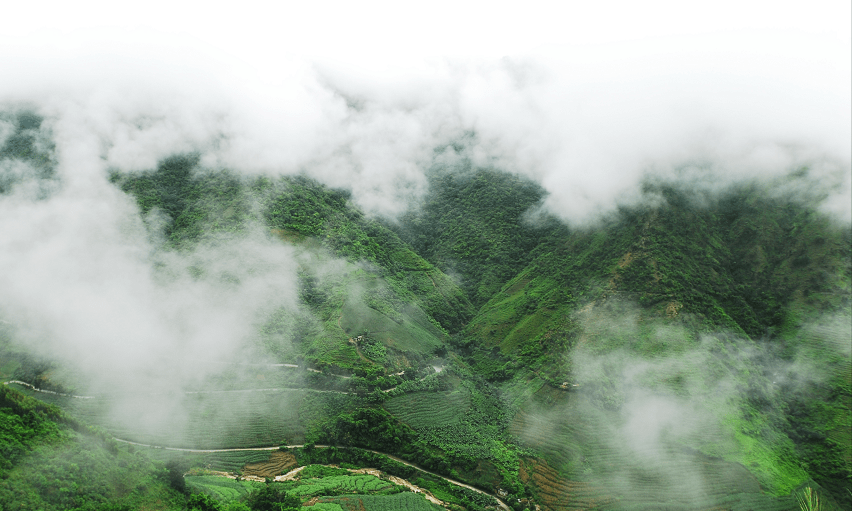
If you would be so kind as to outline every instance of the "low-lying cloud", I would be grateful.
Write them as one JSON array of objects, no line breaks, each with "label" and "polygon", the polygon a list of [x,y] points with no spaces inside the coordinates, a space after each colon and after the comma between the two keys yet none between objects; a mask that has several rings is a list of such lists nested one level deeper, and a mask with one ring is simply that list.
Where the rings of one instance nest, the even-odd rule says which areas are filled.
[{"label": "low-lying cloud", "polygon": [[[525,176],[541,184],[548,194],[543,209],[570,224],[585,224],[623,204],[641,199],[641,185],[650,177],[685,180],[710,190],[744,179],[771,180],[808,166],[807,181],[824,209],[848,224],[851,217],[849,31],[815,33],[819,18],[806,27],[740,27],[691,35],[675,30],[660,36],[547,44],[502,58],[395,53],[389,60],[366,57],[341,66],[340,59],[314,59],[275,45],[246,45],[227,30],[216,31],[216,42],[156,30],[92,31],[92,36],[63,30],[53,43],[35,32],[0,48],[0,109],[9,112],[32,111],[45,119],[31,134],[50,157],[51,177],[14,156],[0,163],[0,319],[14,323],[22,341],[95,374],[135,374],[150,382],[167,373],[179,381],[199,378],[182,363],[196,354],[229,359],[257,325],[259,311],[296,307],[298,261],[291,248],[270,239],[260,226],[237,239],[213,238],[186,253],[163,250],[156,213],[143,218],[135,202],[107,180],[111,170],[131,173],[154,169],[166,156],[195,153],[205,169],[225,169],[245,175],[308,175],[329,186],[351,190],[353,201],[369,213],[395,219],[428,193],[427,171],[437,163],[460,160]],[[0,116],[0,142],[16,132],[14,115]],[[270,20],[261,20],[267,43],[274,42]],[[205,271],[194,277],[187,270],[195,265]]]},{"label": "low-lying cloud", "polygon": [[[571,391],[544,407],[527,406],[521,438],[533,446],[543,445],[559,452],[550,458],[565,462],[574,478],[600,488],[604,495],[638,503],[665,502],[687,507],[709,502],[723,494],[731,497],[738,493],[791,492],[797,483],[780,477],[772,463],[784,464],[783,451],[793,447],[782,426],[787,423],[787,403],[803,399],[833,376],[822,365],[818,367],[814,353],[826,350],[848,358],[848,341],[852,335],[848,311],[819,319],[802,327],[792,348],[750,341],[727,332],[699,334],[686,323],[658,320],[623,302],[598,304],[577,314],[583,332],[570,357]],[[759,460],[743,435],[757,436],[776,457]],[[786,467],[786,478],[799,469]]]},{"label": "low-lying cloud", "polygon": [[244,63],[197,41],[166,34],[135,32],[129,42],[91,38],[61,52],[46,46],[30,54],[9,52],[2,75],[13,78],[0,86],[0,102],[28,105],[46,117],[60,139],[64,133],[91,136],[90,155],[77,154],[70,139],[58,141],[58,160],[82,173],[84,167],[112,166],[127,171],[149,169],[169,154],[197,151],[207,167],[225,167],[247,173],[309,174],[329,185],[352,190],[355,202],[372,213],[394,218],[428,190],[424,173],[435,160],[436,150],[451,145],[475,165],[492,167],[530,177],[548,190],[547,209],[570,223],[585,223],[623,203],[637,200],[639,187],[649,174],[669,179],[689,167],[712,168],[713,183],[780,176],[804,166],[811,167],[813,181],[826,183],[825,207],[848,222],[850,217],[850,111],[848,49],[841,48],[848,34],[787,29],[668,35],[608,43],[555,45],[499,59],[412,56],[387,62],[365,58],[349,65],[261,48]]}]

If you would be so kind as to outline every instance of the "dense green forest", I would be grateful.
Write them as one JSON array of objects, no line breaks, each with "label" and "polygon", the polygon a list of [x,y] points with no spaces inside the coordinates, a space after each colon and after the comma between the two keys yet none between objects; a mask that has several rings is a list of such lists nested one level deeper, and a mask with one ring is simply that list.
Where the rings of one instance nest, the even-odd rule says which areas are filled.
[{"label": "dense green forest", "polygon": [[[204,168],[197,153],[171,156],[145,172],[110,171],[109,182],[137,205],[139,215],[161,238],[152,250],[184,261],[186,275],[226,291],[241,284],[239,278],[198,262],[193,253],[257,236],[294,254],[298,303],[271,307],[241,348],[250,361],[209,372],[191,388],[176,389],[181,416],[144,429],[115,416],[122,407],[158,411],[159,395],[109,389],[87,389],[85,397],[74,394],[85,378],[58,359],[28,351],[15,317],[0,316],[0,422],[0,509],[74,509],[325,510],[544,509],[799,509],[797,498],[812,488],[826,510],[852,507],[852,300],[852,229],[820,211],[819,198],[795,192],[810,179],[805,168],[773,181],[744,180],[712,194],[680,181],[645,183],[642,201],[621,208],[592,225],[573,228],[539,211],[546,192],[534,183],[498,170],[466,166],[430,169],[425,200],[397,219],[374,218],[362,212],[348,192],[331,188],[305,175],[246,177],[225,169]],[[39,184],[38,200],[47,200],[60,186],[38,117],[23,113],[1,150],[0,186],[0,198],[28,180]],[[303,470],[281,482],[272,480],[298,467]]]}]

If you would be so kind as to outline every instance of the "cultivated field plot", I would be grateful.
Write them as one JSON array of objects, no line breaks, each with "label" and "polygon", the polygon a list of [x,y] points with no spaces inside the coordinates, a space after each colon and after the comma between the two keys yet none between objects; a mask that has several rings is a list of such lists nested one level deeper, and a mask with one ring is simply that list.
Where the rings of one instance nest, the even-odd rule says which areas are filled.
[{"label": "cultivated field plot", "polygon": [[849,375],[852,370],[852,360],[850,350],[849,340],[852,336],[852,329],[849,325],[848,316],[829,319],[823,324],[815,324],[802,329],[797,340],[801,351],[800,355],[819,364],[818,370],[823,374],[842,381],[848,381]]},{"label": "cultivated field plot", "polygon": [[519,476],[522,482],[529,484],[534,488],[538,497],[537,503],[546,511],[561,511],[587,509],[598,509],[607,507],[616,501],[613,497],[606,495],[606,491],[601,487],[585,482],[572,481],[560,476],[558,472],[545,463],[535,459],[525,459],[520,462]]},{"label": "cultivated field plot", "polygon": [[470,406],[470,391],[463,387],[453,391],[437,392],[417,392],[403,395],[388,400],[383,404],[386,410],[404,422],[415,428],[435,427],[446,426],[458,423],[464,416]]},{"label": "cultivated field plot", "polygon": [[[376,511],[442,511],[444,508],[431,503],[421,494],[410,492],[404,492],[392,495],[361,495],[325,497],[318,499],[318,505],[337,505],[341,511],[361,511],[365,510]],[[322,507],[323,511],[334,509],[330,507]],[[307,509],[314,509],[312,506]]]},{"label": "cultivated field plot", "polygon": [[[305,473],[315,470],[321,473],[325,471],[344,473],[337,475],[329,475],[322,477],[307,477],[275,484],[279,484],[290,495],[296,495],[311,509],[322,511],[374,510],[379,511],[435,511],[443,509],[430,503],[422,494],[404,491],[399,486],[370,474],[348,474],[341,470],[314,465],[307,467]],[[199,475],[185,477],[188,486],[192,491],[204,493],[224,503],[236,500],[243,500],[249,493],[266,483],[246,481],[239,481],[225,477],[209,475]]]},{"label": "cultivated field plot", "polygon": [[[510,428],[511,432],[521,438],[523,444],[540,452],[549,464],[527,459],[522,465],[522,478],[533,484],[542,500],[545,509],[556,511],[599,508],[614,509],[709,509],[713,508],[781,510],[794,508],[793,497],[778,498],[763,494],[756,478],[741,465],[705,455],[676,443],[664,440],[637,447],[617,444],[610,440],[620,435],[607,433],[612,426],[606,422],[604,412],[597,414],[591,409],[561,402],[551,407],[552,415],[522,411],[515,416]],[[712,434],[706,441],[713,441]]]},{"label": "cultivated field plot", "polygon": [[217,476],[185,476],[185,480],[188,488],[193,492],[202,493],[206,494],[220,501],[229,502],[233,500],[237,500],[254,490],[261,487],[264,483],[248,481],[238,481],[229,478]]},{"label": "cultivated field plot", "polygon": [[254,465],[268,466],[272,464],[281,465],[275,461],[276,453],[281,452],[286,455],[290,454],[282,451],[268,450],[244,450],[232,451],[198,452],[179,451],[156,448],[139,448],[144,450],[149,457],[165,463],[176,460],[182,466],[196,469],[246,475],[259,475],[257,474],[245,474],[245,466]]},{"label": "cultivated field plot", "polygon": [[287,490],[288,494],[297,495],[302,498],[314,497],[331,493],[373,493],[392,491],[397,487],[392,483],[367,474],[359,474],[355,475],[342,475],[314,478],[302,479],[293,487]]},{"label": "cultivated field plot", "polygon": [[266,477],[271,478],[285,473],[297,466],[297,461],[294,455],[290,452],[278,451],[273,451],[267,460],[244,464],[242,468],[242,474],[246,476]]}]

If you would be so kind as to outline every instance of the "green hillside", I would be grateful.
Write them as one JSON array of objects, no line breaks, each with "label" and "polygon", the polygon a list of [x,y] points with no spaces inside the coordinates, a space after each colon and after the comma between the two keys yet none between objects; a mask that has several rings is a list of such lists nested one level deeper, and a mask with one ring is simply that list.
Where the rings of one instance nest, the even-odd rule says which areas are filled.
[{"label": "green hillside", "polygon": [[744,186],[728,192],[710,205],[694,205],[688,192],[669,186],[658,191],[666,200],[665,206],[622,211],[598,228],[574,231],[553,246],[539,245],[534,261],[503,286],[468,324],[464,335],[500,347],[502,352],[528,356],[529,345],[547,335],[557,343],[574,326],[573,312],[579,307],[615,297],[632,300],[650,316],[671,320],[682,316],[703,331],[719,329],[756,339],[781,337],[804,321],[809,314],[841,310],[850,303],[850,229],[834,226],[828,218],[790,199],[772,199],[755,186]]},{"label": "green hillside", "polygon": [[552,219],[532,221],[526,214],[544,198],[544,190],[531,182],[512,175],[491,170],[473,169],[468,165],[461,168],[433,168],[429,174],[429,192],[422,206],[404,215],[400,223],[392,226],[421,255],[448,273],[459,275],[463,288],[472,302],[480,306],[491,298],[507,280],[511,279],[530,262],[534,248],[555,234],[563,231],[559,223]]},{"label": "green hillside", "polygon": [[50,509],[175,509],[183,503],[183,496],[173,488],[169,470],[163,465],[154,462],[117,443],[103,433],[85,426],[54,407],[33,399],[5,386],[0,386],[0,461],[0,508],[9,510]]},{"label": "green hillside", "polygon": [[[852,451],[846,437],[852,417],[850,410],[850,245],[849,227],[836,227],[827,217],[791,198],[780,198],[754,184],[731,189],[710,203],[696,204],[696,196],[674,186],[648,190],[666,198],[664,205],[623,211],[597,229],[572,232],[552,248],[543,245],[533,261],[483,306],[454,343],[480,372],[493,380],[547,381],[547,414],[526,400],[512,427],[524,445],[539,449],[549,463],[571,479],[605,481],[608,488],[619,487],[609,478],[625,476],[623,467],[610,476],[606,472],[642,461],[619,448],[607,455],[606,444],[595,448],[602,431],[631,413],[629,408],[646,402],[677,403],[693,413],[718,421],[716,433],[704,429],[699,437],[678,439],[679,448],[746,467],[765,492],[782,496],[813,478],[840,502],[850,501],[846,493],[852,474]],[[625,485],[624,495],[608,494],[619,499],[638,499],[634,485]],[[729,464],[703,476],[706,482],[731,469]],[[649,494],[634,505],[653,505],[659,497]],[[719,380],[738,390],[719,393]],[[677,466],[674,455],[655,454]],[[678,485],[658,483],[658,493]],[[507,382],[501,385],[515,390],[519,383]],[[645,375],[643,368],[650,365],[658,369]],[[698,428],[677,422],[682,429]]]},{"label": "green hillside", "polygon": [[[406,365],[428,356],[443,344],[447,333],[458,330],[472,314],[473,309],[461,290],[444,274],[418,255],[395,234],[375,221],[367,218],[350,204],[346,193],[328,189],[305,177],[261,178],[247,182],[225,171],[210,171],[199,167],[197,156],[185,155],[165,159],[156,170],[139,174],[112,173],[113,182],[135,197],[143,214],[156,210],[166,215],[165,233],[173,250],[184,251],[204,242],[214,242],[220,236],[240,236],[258,224],[266,226],[270,235],[280,237],[281,243],[298,247],[300,251],[300,277],[303,314],[282,311],[272,315],[263,330],[266,348],[278,354],[283,363],[302,358],[319,368],[334,367],[350,371],[357,369],[368,370],[375,365],[359,353],[351,339],[365,333],[384,342]],[[189,267],[200,278],[207,278],[202,267]],[[343,258],[349,262],[342,266],[332,258]]]},{"label": "green hillside", "polygon": [[[359,210],[347,192],[330,188],[305,176],[247,177],[225,169],[204,168],[198,154],[170,156],[146,172],[110,171],[110,182],[137,206],[147,233],[151,275],[162,281],[185,279],[217,294],[241,287],[256,268],[226,271],[210,256],[222,247],[259,246],[276,254],[274,271],[289,275],[293,296],[268,296],[251,315],[252,332],[237,340],[234,360],[212,360],[203,352],[167,367],[203,374],[157,390],[118,384],[99,387],[65,361],[27,348],[33,334],[13,317],[0,316],[0,452],[0,509],[264,509],[270,498],[286,508],[460,510],[527,509],[727,509],[792,510],[807,487],[816,490],[826,509],[848,509],[852,497],[852,229],[823,213],[806,168],[774,181],[748,181],[710,192],[681,181],[645,183],[642,199],[586,226],[572,228],[538,210],[546,197],[542,188],[515,175],[466,165],[428,170],[429,194],[398,219],[375,219]],[[37,183],[35,200],[44,200],[63,185],[53,173],[51,150],[37,117],[21,114],[0,151],[0,194],[13,194],[20,184]],[[264,481],[301,467],[304,473],[276,483]]]}]

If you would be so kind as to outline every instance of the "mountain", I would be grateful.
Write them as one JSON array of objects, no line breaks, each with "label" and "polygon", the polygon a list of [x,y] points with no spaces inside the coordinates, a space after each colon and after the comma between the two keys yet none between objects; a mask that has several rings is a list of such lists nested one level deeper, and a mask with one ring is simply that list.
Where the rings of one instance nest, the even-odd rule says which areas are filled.
[{"label": "mountain", "polygon": [[[198,154],[167,157],[145,172],[110,171],[112,190],[130,204],[149,241],[147,259],[155,288],[175,281],[198,290],[190,303],[260,293],[266,280],[289,275],[293,295],[265,292],[225,360],[203,336],[200,349],[165,351],[146,379],[87,373],[71,361],[30,348],[28,324],[4,311],[0,363],[3,381],[1,506],[12,510],[25,492],[31,508],[244,508],[260,501],[254,483],[211,478],[215,470],[246,475],[268,464],[270,475],[308,464],[304,479],[279,486],[317,509],[351,509],[345,497],[394,509],[429,509],[425,499],[389,495],[402,490],[362,481],[320,465],[337,464],[344,469],[376,468],[427,491],[445,509],[491,509],[501,505],[519,509],[798,509],[796,497],[814,488],[826,509],[852,505],[851,362],[852,230],[821,211],[805,168],[773,181],[746,181],[711,192],[684,181],[646,182],[642,198],[589,226],[567,226],[542,209],[545,192],[532,182],[493,169],[433,167],[425,200],[397,219],[373,218],[361,211],[347,191],[332,189],[305,175],[249,177],[204,165]],[[35,182],[41,190],[33,200],[48,201],[62,186],[43,144],[36,143],[39,122],[24,116],[4,145],[0,197],[12,197],[22,184]],[[195,324],[179,320],[193,309],[176,301],[162,305],[167,324],[191,331]],[[235,247],[258,252],[248,265],[234,255]],[[182,497],[183,483],[209,497]],[[97,499],[84,480],[104,487]],[[257,449],[283,445],[282,455]]]},{"label": "mountain", "polygon": [[[741,467],[748,467],[754,488],[784,496],[812,477],[842,503],[849,476],[849,344],[850,236],[848,227],[839,227],[795,198],[774,196],[770,190],[752,183],[734,188],[709,201],[674,185],[646,190],[665,200],[651,207],[624,209],[596,228],[573,231],[552,244],[541,244],[533,260],[488,301],[453,342],[479,373],[507,388],[539,389],[522,404],[510,427],[524,445],[540,450],[548,463],[541,476],[556,467],[579,483],[596,483],[611,490],[596,495],[644,506],[665,499],[686,506],[699,500],[711,504],[713,490],[733,491],[730,477]],[[648,428],[642,442],[627,441],[633,428]],[[568,500],[567,493],[554,492],[553,501]],[[724,505],[746,505],[752,497]]]}]

